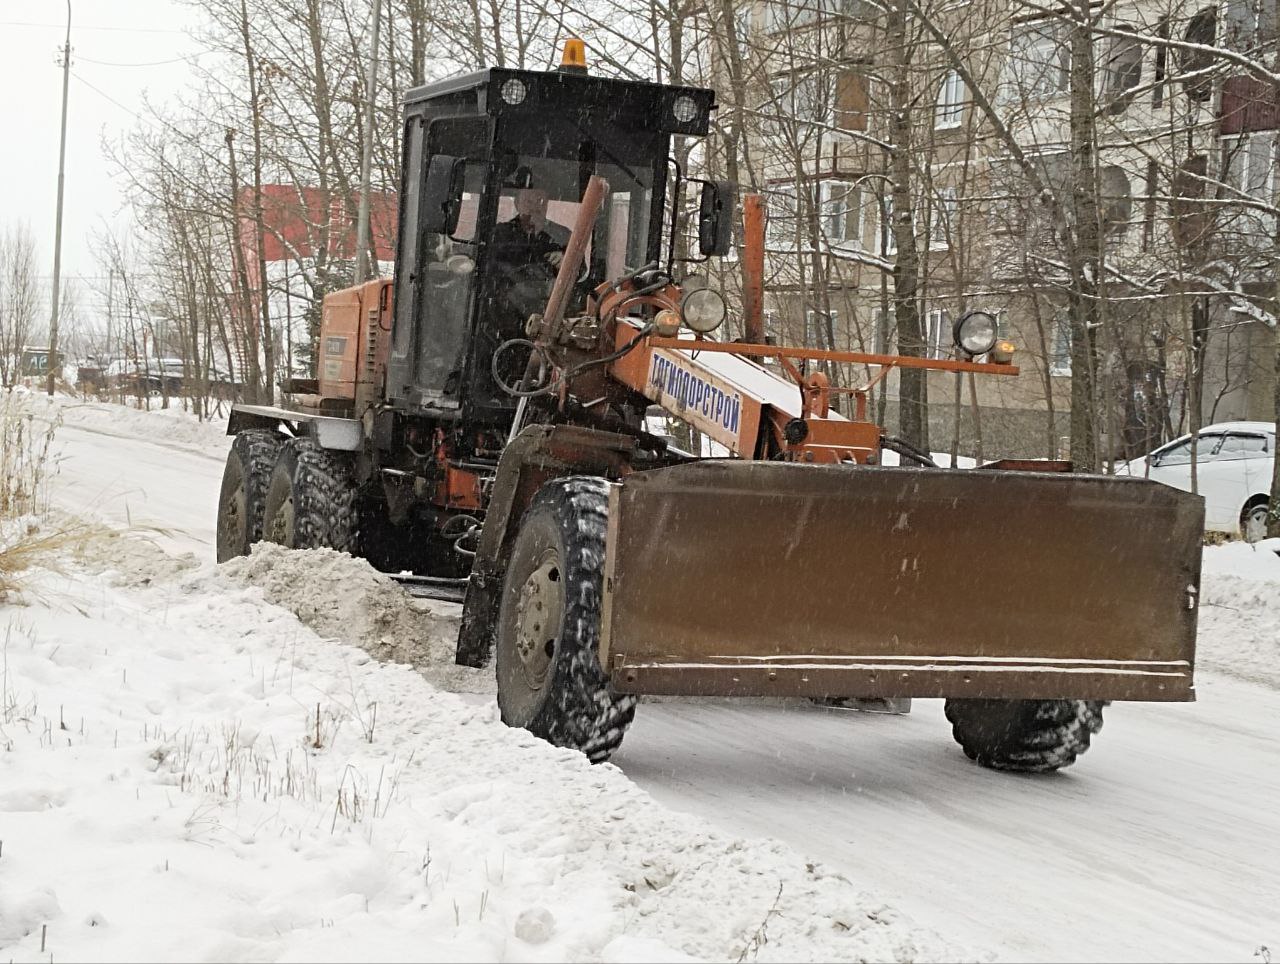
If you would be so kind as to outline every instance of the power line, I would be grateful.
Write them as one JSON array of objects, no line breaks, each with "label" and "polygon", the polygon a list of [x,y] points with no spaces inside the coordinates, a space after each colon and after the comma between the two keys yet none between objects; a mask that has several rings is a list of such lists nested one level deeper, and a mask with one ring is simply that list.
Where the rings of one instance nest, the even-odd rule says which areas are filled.
[{"label": "power line", "polygon": [[[92,30],[137,33],[154,33],[177,34],[185,35],[188,31],[174,28],[155,28],[129,27],[105,25],[101,26],[77,25],[76,31]],[[63,29],[64,25],[51,23],[16,21],[0,21],[0,26],[8,26]]]},{"label": "power line", "polygon": [[144,67],[150,67],[184,62],[188,63],[207,53],[207,50],[186,56],[157,61],[136,63],[129,63],[102,61],[83,57],[76,58],[78,62],[102,66],[127,68]]},{"label": "power line", "polygon": [[139,120],[146,120],[132,109],[123,104],[88,81],[78,74],[72,71],[71,76],[97,94],[113,104],[117,107]]}]

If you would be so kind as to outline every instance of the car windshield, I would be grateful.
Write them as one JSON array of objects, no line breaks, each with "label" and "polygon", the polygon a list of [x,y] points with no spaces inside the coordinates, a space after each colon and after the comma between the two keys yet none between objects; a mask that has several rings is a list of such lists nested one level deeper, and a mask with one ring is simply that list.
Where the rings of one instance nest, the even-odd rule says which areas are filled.
[{"label": "car windshield", "polygon": [[[1188,438],[1165,449],[1158,453],[1156,460],[1160,466],[1170,466],[1191,463],[1192,439]],[[1196,453],[1197,462],[1208,461],[1217,449],[1223,436],[1215,435],[1203,435],[1199,437]]]}]

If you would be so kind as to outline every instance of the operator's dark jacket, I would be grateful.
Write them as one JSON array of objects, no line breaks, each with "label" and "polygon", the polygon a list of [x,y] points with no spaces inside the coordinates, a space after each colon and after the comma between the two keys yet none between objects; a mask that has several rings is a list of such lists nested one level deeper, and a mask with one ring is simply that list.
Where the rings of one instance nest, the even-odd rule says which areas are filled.
[{"label": "operator's dark jacket", "polygon": [[493,243],[497,260],[513,268],[519,268],[543,259],[551,252],[564,252],[570,235],[569,230],[550,220],[545,220],[542,228],[533,233],[526,231],[517,217],[496,225],[494,232]]}]

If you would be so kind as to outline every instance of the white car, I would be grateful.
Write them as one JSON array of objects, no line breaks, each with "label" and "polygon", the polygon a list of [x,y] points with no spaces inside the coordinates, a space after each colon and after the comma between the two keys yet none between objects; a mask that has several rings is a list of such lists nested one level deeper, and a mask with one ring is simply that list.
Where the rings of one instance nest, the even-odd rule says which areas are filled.
[{"label": "white car", "polygon": [[[1241,536],[1252,543],[1264,538],[1267,508],[1275,457],[1276,423],[1245,421],[1216,423],[1201,429],[1196,451],[1197,488],[1205,501],[1205,530]],[[1117,474],[1144,476],[1185,491],[1191,491],[1191,435],[1186,435],[1158,448],[1145,457],[1117,465]]]}]

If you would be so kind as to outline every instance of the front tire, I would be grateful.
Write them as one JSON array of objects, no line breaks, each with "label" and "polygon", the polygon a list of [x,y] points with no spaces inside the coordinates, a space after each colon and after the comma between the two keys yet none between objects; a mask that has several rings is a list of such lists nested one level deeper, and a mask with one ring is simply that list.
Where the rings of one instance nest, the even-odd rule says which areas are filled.
[{"label": "front tire", "polygon": [[357,490],[348,460],[306,438],[294,438],[284,446],[277,459],[266,495],[262,538],[292,549],[327,548],[354,553],[359,545]]},{"label": "front tire", "polygon": [[988,768],[1014,772],[1037,773],[1054,771],[1070,765],[1089,748],[1091,739],[1102,727],[1104,702],[1080,700],[1010,700],[948,699],[945,704],[945,715],[952,724],[954,737],[969,758]]},{"label": "front tire", "polygon": [[287,439],[274,430],[252,429],[238,433],[234,438],[226,462],[219,496],[216,539],[216,557],[218,564],[249,553],[252,545],[262,539],[266,495],[277,456]]},{"label": "front tire", "polygon": [[522,728],[553,744],[582,751],[592,763],[605,761],[619,745],[635,714],[636,697],[615,692],[598,659],[607,514],[607,481],[592,477],[573,477],[550,481],[538,492],[522,520],[507,569],[499,612],[495,662],[499,705],[504,723]]}]

